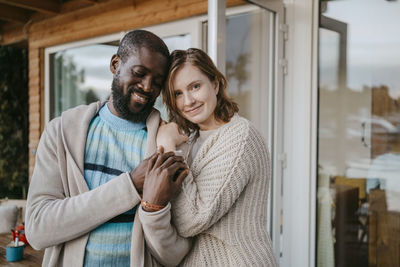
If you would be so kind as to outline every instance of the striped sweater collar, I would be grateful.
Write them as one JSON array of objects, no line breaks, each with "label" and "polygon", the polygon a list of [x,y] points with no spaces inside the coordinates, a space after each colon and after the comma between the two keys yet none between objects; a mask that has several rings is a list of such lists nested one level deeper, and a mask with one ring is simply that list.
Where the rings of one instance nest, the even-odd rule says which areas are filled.
[{"label": "striped sweater collar", "polygon": [[100,118],[107,124],[112,128],[124,131],[133,131],[142,129],[146,127],[146,126],[145,122],[132,122],[118,117],[111,112],[108,107],[108,103],[107,103],[100,109],[99,114]]}]

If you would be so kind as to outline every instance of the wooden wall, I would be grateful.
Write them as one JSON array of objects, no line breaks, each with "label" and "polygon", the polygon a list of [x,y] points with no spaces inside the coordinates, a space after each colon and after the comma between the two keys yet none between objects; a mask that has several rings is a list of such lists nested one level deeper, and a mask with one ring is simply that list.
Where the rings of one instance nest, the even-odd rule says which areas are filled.
[{"label": "wooden wall", "polygon": [[[29,171],[29,177],[31,177],[35,162],[35,153],[44,124],[44,49],[48,47],[123,31],[154,25],[207,13],[207,0],[113,0],[104,3],[98,4],[62,14],[37,22],[31,24],[28,30],[21,35],[28,35],[29,51]],[[244,4],[244,0],[226,0],[228,7]],[[10,36],[4,35],[4,38],[13,38]]]}]

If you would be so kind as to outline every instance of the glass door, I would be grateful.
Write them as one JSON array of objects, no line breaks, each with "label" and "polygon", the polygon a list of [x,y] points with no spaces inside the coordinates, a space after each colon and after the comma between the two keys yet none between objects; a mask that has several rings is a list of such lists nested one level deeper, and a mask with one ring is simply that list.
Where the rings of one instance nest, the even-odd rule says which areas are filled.
[{"label": "glass door", "polygon": [[318,159],[317,206],[317,266],[400,266],[400,49],[400,37],[398,30],[400,23],[400,3],[396,1],[370,0],[349,0],[347,1],[322,1],[320,6],[319,55]]},{"label": "glass door", "polygon": [[228,80],[228,94],[239,104],[239,114],[253,122],[264,138],[270,151],[271,165],[271,178],[269,189],[268,211],[270,216],[268,218],[268,231],[271,237],[275,254],[279,263],[281,253],[282,223],[281,216],[282,212],[281,203],[281,180],[283,165],[279,159],[283,149],[282,135],[283,97],[283,70],[278,62],[283,60],[283,50],[284,44],[282,32],[278,30],[283,24],[283,4],[275,1],[275,5],[263,3],[258,5],[264,8],[261,8],[253,5],[247,6],[247,11],[242,8],[228,10],[226,25],[226,76]]},{"label": "glass door", "polygon": [[[283,25],[283,2],[279,0],[274,2],[260,0],[262,1],[247,1],[253,4],[226,9],[226,74],[228,85],[228,93],[239,106],[239,114],[251,121],[260,132],[266,141],[270,153],[271,165],[271,179],[269,187],[268,212],[268,231],[271,237],[275,254],[278,261],[280,260],[282,243],[282,211],[281,178],[284,166],[282,158],[283,142],[283,74],[284,68],[279,63],[285,61],[283,52],[284,44],[283,36],[285,25]],[[206,17],[203,22],[203,36],[206,37],[208,26]],[[207,50],[207,40],[203,37],[203,49]]]}]

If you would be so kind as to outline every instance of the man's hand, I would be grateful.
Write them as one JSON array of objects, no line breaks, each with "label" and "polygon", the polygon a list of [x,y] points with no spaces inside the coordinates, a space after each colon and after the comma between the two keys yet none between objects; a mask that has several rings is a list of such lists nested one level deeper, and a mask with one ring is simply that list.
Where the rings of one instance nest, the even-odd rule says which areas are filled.
[{"label": "man's hand", "polygon": [[160,150],[160,153],[154,155],[149,159],[147,172],[143,188],[143,200],[155,205],[164,206],[179,192],[182,182],[189,172],[189,170],[182,156],[177,156],[172,152],[163,153]]},{"label": "man's hand", "polygon": [[146,173],[148,169],[148,164],[150,160],[154,155],[158,155],[159,153],[157,152],[150,157],[143,160],[135,169],[130,172],[130,176],[133,183],[136,189],[139,194],[142,194],[143,190],[144,181],[145,179]]}]

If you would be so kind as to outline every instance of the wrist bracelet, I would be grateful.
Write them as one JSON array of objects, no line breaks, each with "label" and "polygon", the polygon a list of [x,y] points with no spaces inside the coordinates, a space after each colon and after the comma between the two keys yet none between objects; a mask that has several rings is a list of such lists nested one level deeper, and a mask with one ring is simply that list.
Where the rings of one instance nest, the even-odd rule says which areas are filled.
[{"label": "wrist bracelet", "polygon": [[149,212],[153,212],[158,211],[164,208],[165,206],[158,205],[149,203],[150,202],[144,201],[142,199],[141,204],[142,208],[146,211]]}]

